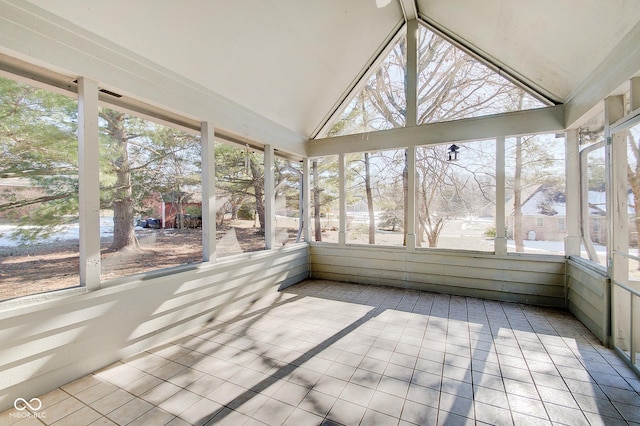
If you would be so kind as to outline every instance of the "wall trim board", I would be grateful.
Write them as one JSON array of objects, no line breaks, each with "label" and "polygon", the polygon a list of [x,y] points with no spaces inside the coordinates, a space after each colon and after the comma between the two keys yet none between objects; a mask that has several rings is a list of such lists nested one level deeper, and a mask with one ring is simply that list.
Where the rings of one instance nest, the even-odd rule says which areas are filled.
[{"label": "wall trim board", "polygon": [[492,254],[467,254],[462,251],[437,251],[423,250],[407,251],[402,248],[352,247],[342,247],[335,245],[310,244],[310,277],[367,284],[384,285],[428,291],[564,308],[566,304],[565,269],[565,258],[560,256],[496,256]]}]

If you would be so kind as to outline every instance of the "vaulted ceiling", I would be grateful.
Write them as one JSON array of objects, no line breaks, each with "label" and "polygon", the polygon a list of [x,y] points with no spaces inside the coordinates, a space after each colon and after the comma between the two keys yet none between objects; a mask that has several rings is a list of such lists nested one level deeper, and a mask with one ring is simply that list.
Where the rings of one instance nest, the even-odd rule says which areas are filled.
[{"label": "vaulted ceiling", "polygon": [[241,105],[248,109],[304,136],[314,135],[392,38],[402,29],[405,19],[403,11],[415,7],[417,16],[559,103],[569,103],[594,73],[602,72],[609,54],[637,39],[640,29],[640,0],[603,1],[599,0],[416,0],[348,0],[233,0],[184,0],[178,1],[132,0],[27,0],[33,4],[68,21],[70,27],[80,27],[93,37],[108,39],[140,57],[151,61]]}]

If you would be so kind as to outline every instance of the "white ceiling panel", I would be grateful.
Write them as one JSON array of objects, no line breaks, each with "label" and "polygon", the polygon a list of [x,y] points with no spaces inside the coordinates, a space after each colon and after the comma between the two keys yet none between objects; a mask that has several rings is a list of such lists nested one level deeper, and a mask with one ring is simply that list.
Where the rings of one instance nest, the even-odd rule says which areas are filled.
[{"label": "white ceiling panel", "polygon": [[[301,135],[311,135],[344,96],[347,90],[403,22],[402,7],[411,7],[413,0],[141,0],[26,0],[35,5],[160,66],[187,78]],[[554,100],[566,103],[595,72],[602,72],[603,62],[629,35],[640,32],[640,0],[416,0],[418,14],[480,53],[488,56],[495,65],[501,66]]]},{"label": "white ceiling panel", "polygon": [[29,0],[34,4],[164,67],[188,78],[286,127],[308,136],[338,101],[354,79],[403,19],[400,4],[396,0],[379,8],[374,0],[345,1],[337,0],[280,0],[276,1],[240,0],[183,0],[179,1],[137,0],[67,0],[63,1]]},{"label": "white ceiling panel", "polygon": [[420,13],[453,34],[469,43],[526,79],[561,102],[568,101],[573,92],[602,62],[606,57],[640,21],[640,1],[636,0],[485,0],[481,1],[459,0],[417,0]]}]

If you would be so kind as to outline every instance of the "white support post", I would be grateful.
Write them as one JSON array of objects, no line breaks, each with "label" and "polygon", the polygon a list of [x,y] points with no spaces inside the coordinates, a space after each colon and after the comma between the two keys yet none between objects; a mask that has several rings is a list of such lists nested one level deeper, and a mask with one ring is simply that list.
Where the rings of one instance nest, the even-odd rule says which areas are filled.
[{"label": "white support post", "polygon": [[311,242],[310,229],[310,222],[311,218],[310,211],[311,206],[310,199],[310,188],[311,183],[310,172],[310,162],[308,158],[303,159],[302,196],[302,206],[303,210],[301,220],[303,220],[303,237],[305,242]]},{"label": "white support post", "polygon": [[417,126],[417,94],[418,72],[418,31],[419,25],[417,19],[412,19],[407,22],[407,42],[406,46],[407,56],[407,72],[405,89],[406,105],[406,127]]},{"label": "white support post", "polygon": [[100,254],[100,228],[99,139],[98,116],[98,82],[81,77],[78,81],[78,132],[79,202],[79,220],[80,280],[81,284],[91,291],[100,288],[101,259]]},{"label": "white support post", "polygon": [[[626,281],[628,273],[628,259],[617,254],[621,251],[626,251],[628,246],[627,188],[626,145],[623,134],[612,135],[610,126],[624,116],[624,100],[622,95],[605,98],[605,128],[606,186],[608,190],[607,199],[607,272],[613,281]],[[625,298],[616,290],[617,286],[613,285],[610,287],[611,337],[613,345],[623,347],[628,346],[629,342],[624,330],[628,323],[629,316],[627,310],[628,304],[625,304]]]},{"label": "white support post", "polygon": [[630,103],[631,111],[634,111],[640,108],[640,77],[634,77],[630,79]]},{"label": "white support post", "polygon": [[[623,201],[626,206],[627,181],[626,172],[626,146],[620,134],[616,135],[611,134],[610,126],[624,116],[624,100],[622,95],[605,98],[605,136],[607,140],[605,150],[607,173],[607,188],[611,189],[607,201],[607,215],[608,233],[607,237],[608,247],[608,274],[615,279],[616,269],[623,272],[624,268],[614,268],[614,251],[623,248],[623,239],[626,238],[626,233],[614,228],[626,225],[620,222],[619,215],[627,211],[621,212],[617,210]],[[619,187],[625,187],[622,191]]]},{"label": "white support post", "polygon": [[416,247],[416,234],[415,230],[416,218],[416,156],[416,147],[408,147],[406,151],[407,183],[407,205],[405,206],[407,223],[404,224],[407,234],[406,248],[412,252]]},{"label": "white support post", "polygon": [[203,221],[202,226],[202,240],[203,262],[215,262],[216,242],[216,214],[217,208],[216,204],[215,173],[215,145],[214,128],[212,124],[208,122],[201,122],[202,167],[202,217]]},{"label": "white support post", "polygon": [[[407,72],[405,89],[406,105],[405,127],[417,126],[417,111],[418,107],[417,102],[418,66],[418,31],[419,25],[417,19],[414,18],[407,21]],[[415,230],[416,216],[416,172],[415,168],[416,146],[406,148],[407,184],[407,201],[405,218],[407,223],[404,224],[406,231],[406,244],[407,250],[413,251],[416,247],[416,234]]]},{"label": "white support post", "polygon": [[565,240],[565,257],[580,255],[581,230],[580,227],[581,222],[580,195],[581,191],[580,182],[580,159],[578,129],[571,129],[566,132],[565,139],[565,145],[566,161],[565,165],[566,181],[566,205],[565,224],[567,234]]},{"label": "white support post", "polygon": [[268,144],[264,146],[264,175],[265,223],[265,247],[267,250],[273,248],[275,243],[275,173],[274,175],[275,164],[274,145]]},{"label": "white support post", "polygon": [[507,254],[506,214],[505,209],[506,199],[505,156],[505,136],[496,138],[496,195],[495,218],[496,236],[494,242],[494,247],[495,255],[500,256],[506,256]]},{"label": "white support post", "polygon": [[346,197],[346,167],[345,160],[346,162],[345,154],[339,154],[338,160],[339,172],[339,220],[339,246],[346,246],[346,228],[347,220],[346,216],[347,212],[346,205],[347,202]]}]

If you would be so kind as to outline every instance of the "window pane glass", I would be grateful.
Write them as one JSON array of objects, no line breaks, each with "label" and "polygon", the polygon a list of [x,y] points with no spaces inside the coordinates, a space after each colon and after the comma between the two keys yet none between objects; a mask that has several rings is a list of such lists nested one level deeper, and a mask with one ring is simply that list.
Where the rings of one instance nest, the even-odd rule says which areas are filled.
[{"label": "window pane glass", "polygon": [[507,192],[506,210],[507,220],[508,252],[517,252],[563,254],[566,231],[559,230],[558,221],[566,219],[565,178],[565,149],[564,138],[555,138],[554,134],[514,137],[506,139],[506,170]]},{"label": "window pane glass", "polygon": [[398,41],[379,67],[368,78],[367,83],[352,100],[326,134],[326,136],[335,136],[361,133],[378,130],[403,127],[405,123],[406,100],[405,91],[406,57],[406,37]]},{"label": "window pane glass", "polygon": [[[640,124],[624,132],[627,143],[627,175],[629,187],[627,194],[627,208],[628,224],[626,224],[627,232],[627,253],[637,257],[640,256],[638,248],[638,238],[640,227],[640,220],[638,220],[637,213],[640,209]],[[629,280],[635,282],[636,288],[640,288],[640,262],[636,261],[630,261],[629,274]]]},{"label": "window pane glass", "polygon": [[122,276],[202,261],[202,221],[201,150],[199,137],[121,112],[102,107],[99,114],[101,137],[101,191],[102,255],[101,259],[102,279],[106,280]]},{"label": "window pane glass", "polygon": [[275,158],[275,227],[276,231],[275,246],[300,242],[304,240],[302,233],[301,196],[302,196],[302,164],[279,158]]},{"label": "window pane glass", "polygon": [[416,230],[417,246],[436,248],[463,249],[486,251],[494,251],[495,222],[495,140],[455,144],[457,151],[457,160],[449,160],[451,145],[442,145],[418,147],[416,153]]},{"label": "window pane glass", "polygon": [[617,189],[617,193],[613,194],[616,209],[611,216],[613,221],[613,242],[615,250],[613,254],[613,282],[614,299],[613,311],[615,328],[612,332],[615,344],[629,359],[632,352],[638,353],[638,344],[633,342],[640,335],[638,321],[633,321],[633,314],[638,315],[638,305],[640,305],[640,296],[635,295],[629,290],[618,285],[623,285],[640,293],[640,261],[638,261],[638,229],[637,212],[640,207],[640,124],[617,133],[613,136],[613,155],[617,159],[617,151],[621,148],[626,151],[626,167],[622,170],[619,163],[613,172],[614,176],[627,180],[627,187],[616,184],[612,185]]},{"label": "window pane glass", "polygon": [[2,120],[0,128],[0,300],[65,288],[79,285],[78,164],[77,121],[77,102],[71,98],[0,77],[0,116]]},{"label": "window pane glass", "polygon": [[395,150],[367,153],[351,154],[347,156],[347,243],[403,246],[405,244],[404,233],[404,215],[405,173],[405,150]]},{"label": "window pane glass", "polygon": [[248,148],[244,148],[221,143],[215,143],[216,175],[217,233],[216,254],[218,258],[240,253],[264,250],[265,246],[264,175],[264,154]]},{"label": "window pane glass", "polygon": [[583,208],[589,213],[587,223],[583,224],[583,233],[585,241],[582,242],[581,251],[581,256],[589,259],[602,265],[606,265],[607,252],[606,237],[607,230],[606,219],[606,213],[605,152],[604,144],[602,147],[587,153],[587,167],[586,176],[581,177],[588,180],[587,187],[587,198],[582,200]]},{"label": "window pane glass", "polygon": [[338,156],[329,156],[313,159],[311,161],[311,191],[310,195],[311,199],[311,219],[310,228],[312,241],[322,242],[339,243],[339,189],[338,166]]},{"label": "window pane glass", "polygon": [[545,105],[508,80],[424,26],[420,25],[419,36],[418,107],[418,124],[431,123],[541,107]]}]

